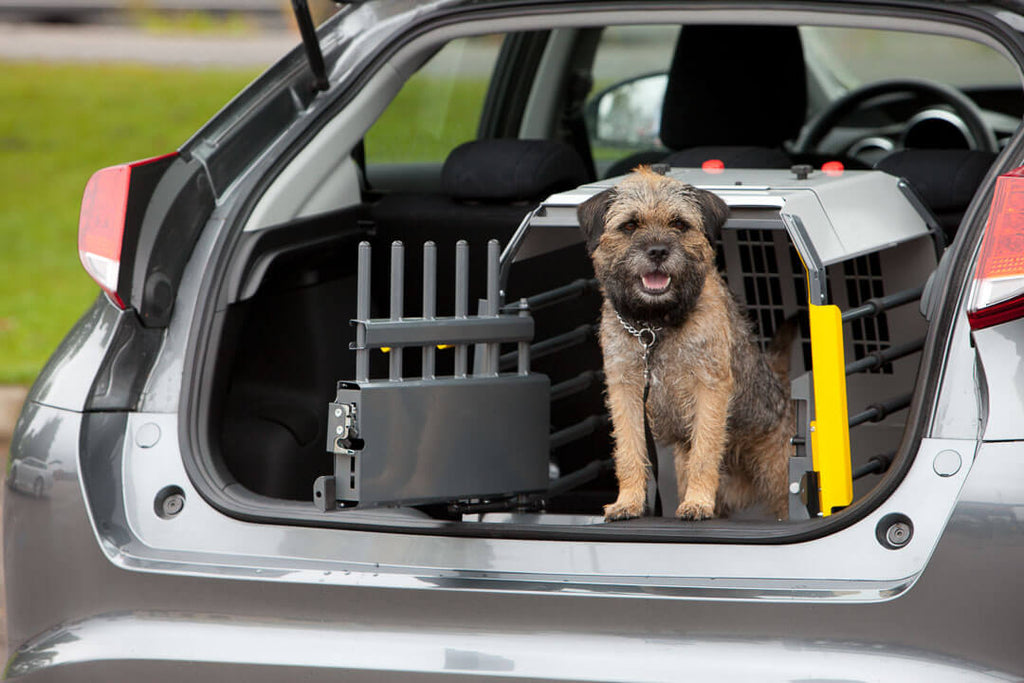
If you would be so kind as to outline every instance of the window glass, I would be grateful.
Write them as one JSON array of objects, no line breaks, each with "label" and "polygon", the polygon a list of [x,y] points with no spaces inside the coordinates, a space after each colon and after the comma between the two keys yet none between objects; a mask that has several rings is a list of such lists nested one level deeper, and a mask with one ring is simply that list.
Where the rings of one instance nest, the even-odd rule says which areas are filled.
[{"label": "window glass", "polygon": [[592,69],[594,87],[587,106],[587,124],[595,161],[600,167],[631,152],[660,147],[659,131],[665,84],[679,30],[678,26],[618,26],[605,29],[598,45]]},{"label": "window glass", "polygon": [[967,40],[943,36],[880,30],[827,27],[802,27],[801,33],[807,58],[821,64],[845,87],[852,88],[866,83],[889,78],[924,78],[960,87],[1010,85],[1019,84],[1019,77],[1015,68],[1004,56],[986,45]]},{"label": "window glass", "polygon": [[502,35],[487,35],[453,40],[447,44],[407,81],[400,92],[365,136],[365,152],[368,163],[443,162],[452,148],[476,137],[488,84],[502,41]]}]

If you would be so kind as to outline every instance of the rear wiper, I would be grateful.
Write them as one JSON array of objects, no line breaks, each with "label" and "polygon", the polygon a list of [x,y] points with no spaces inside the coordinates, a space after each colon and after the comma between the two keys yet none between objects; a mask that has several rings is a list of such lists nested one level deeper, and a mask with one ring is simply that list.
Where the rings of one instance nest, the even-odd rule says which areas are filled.
[{"label": "rear wiper", "polygon": [[314,78],[313,83],[313,91],[326,91],[329,87],[324,60],[309,8],[307,0],[291,0],[294,13],[302,38],[310,67]]}]

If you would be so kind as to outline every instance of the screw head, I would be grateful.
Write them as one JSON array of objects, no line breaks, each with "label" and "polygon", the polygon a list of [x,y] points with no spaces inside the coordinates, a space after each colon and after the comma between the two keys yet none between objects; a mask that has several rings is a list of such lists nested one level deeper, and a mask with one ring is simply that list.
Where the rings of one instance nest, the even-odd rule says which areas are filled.
[{"label": "screw head", "polygon": [[158,493],[154,502],[154,510],[157,516],[163,519],[170,519],[176,516],[183,510],[185,502],[185,496],[184,491],[179,487],[174,485],[165,487]]},{"label": "screw head", "polygon": [[179,513],[184,508],[184,496],[180,494],[173,494],[164,499],[162,504],[162,508],[165,515],[169,516],[173,516]]},{"label": "screw head", "polygon": [[889,527],[886,532],[886,539],[894,546],[901,547],[910,541],[911,534],[911,530],[908,524],[901,522],[897,522]]},{"label": "screw head", "polygon": [[876,527],[876,538],[886,549],[897,550],[902,548],[909,544],[913,536],[913,524],[909,517],[900,513],[890,513],[882,518]]}]

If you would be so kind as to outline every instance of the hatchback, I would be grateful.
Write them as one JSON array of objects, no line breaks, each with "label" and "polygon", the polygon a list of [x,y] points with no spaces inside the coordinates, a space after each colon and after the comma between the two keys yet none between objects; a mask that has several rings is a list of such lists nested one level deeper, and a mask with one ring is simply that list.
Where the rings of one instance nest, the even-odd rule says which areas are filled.
[{"label": "hatchback", "polygon": [[[1024,555],[1024,246],[1019,216],[1024,209],[1024,9],[1013,3],[835,2],[376,1],[349,4],[314,31],[303,1],[295,0],[303,44],[263,74],[175,152],[97,171],[85,188],[77,243],[83,266],[102,290],[39,375],[15,428],[3,515],[10,678],[52,681],[436,680],[472,676],[509,680],[1010,680],[1024,676],[1021,562]],[[605,523],[601,508],[617,495],[597,325],[601,296],[577,223],[576,207],[642,164],[717,194],[731,209],[717,248],[718,266],[763,347],[787,318],[800,321],[789,373],[795,415],[785,521],[756,508],[700,522],[676,520],[671,453],[657,446],[650,494],[667,513]]]}]

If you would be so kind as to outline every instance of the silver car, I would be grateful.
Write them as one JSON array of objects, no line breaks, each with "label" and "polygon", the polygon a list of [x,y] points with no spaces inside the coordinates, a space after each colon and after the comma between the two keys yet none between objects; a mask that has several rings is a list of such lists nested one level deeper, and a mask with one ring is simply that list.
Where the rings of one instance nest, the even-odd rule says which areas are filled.
[{"label": "silver car", "polygon": [[[449,2],[374,1],[347,5],[314,32],[303,2],[295,2],[304,40],[175,152],[98,171],[85,190],[79,233],[81,263],[102,290],[38,377],[16,427],[3,518],[9,652],[6,678],[46,681],[466,680],[1015,680],[1024,676],[1021,562],[1024,558],[1024,170],[1024,8],[1013,3],[829,2]],[[606,524],[601,513],[616,491],[596,325],[601,296],[576,221],[576,207],[641,164],[717,193],[731,208],[718,248],[719,266],[762,345],[791,316],[802,324],[790,363],[795,414],[786,521],[757,509],[698,523],[657,515]],[[671,456],[655,447],[650,496],[674,511]],[[63,473],[23,490],[27,469]]]}]

